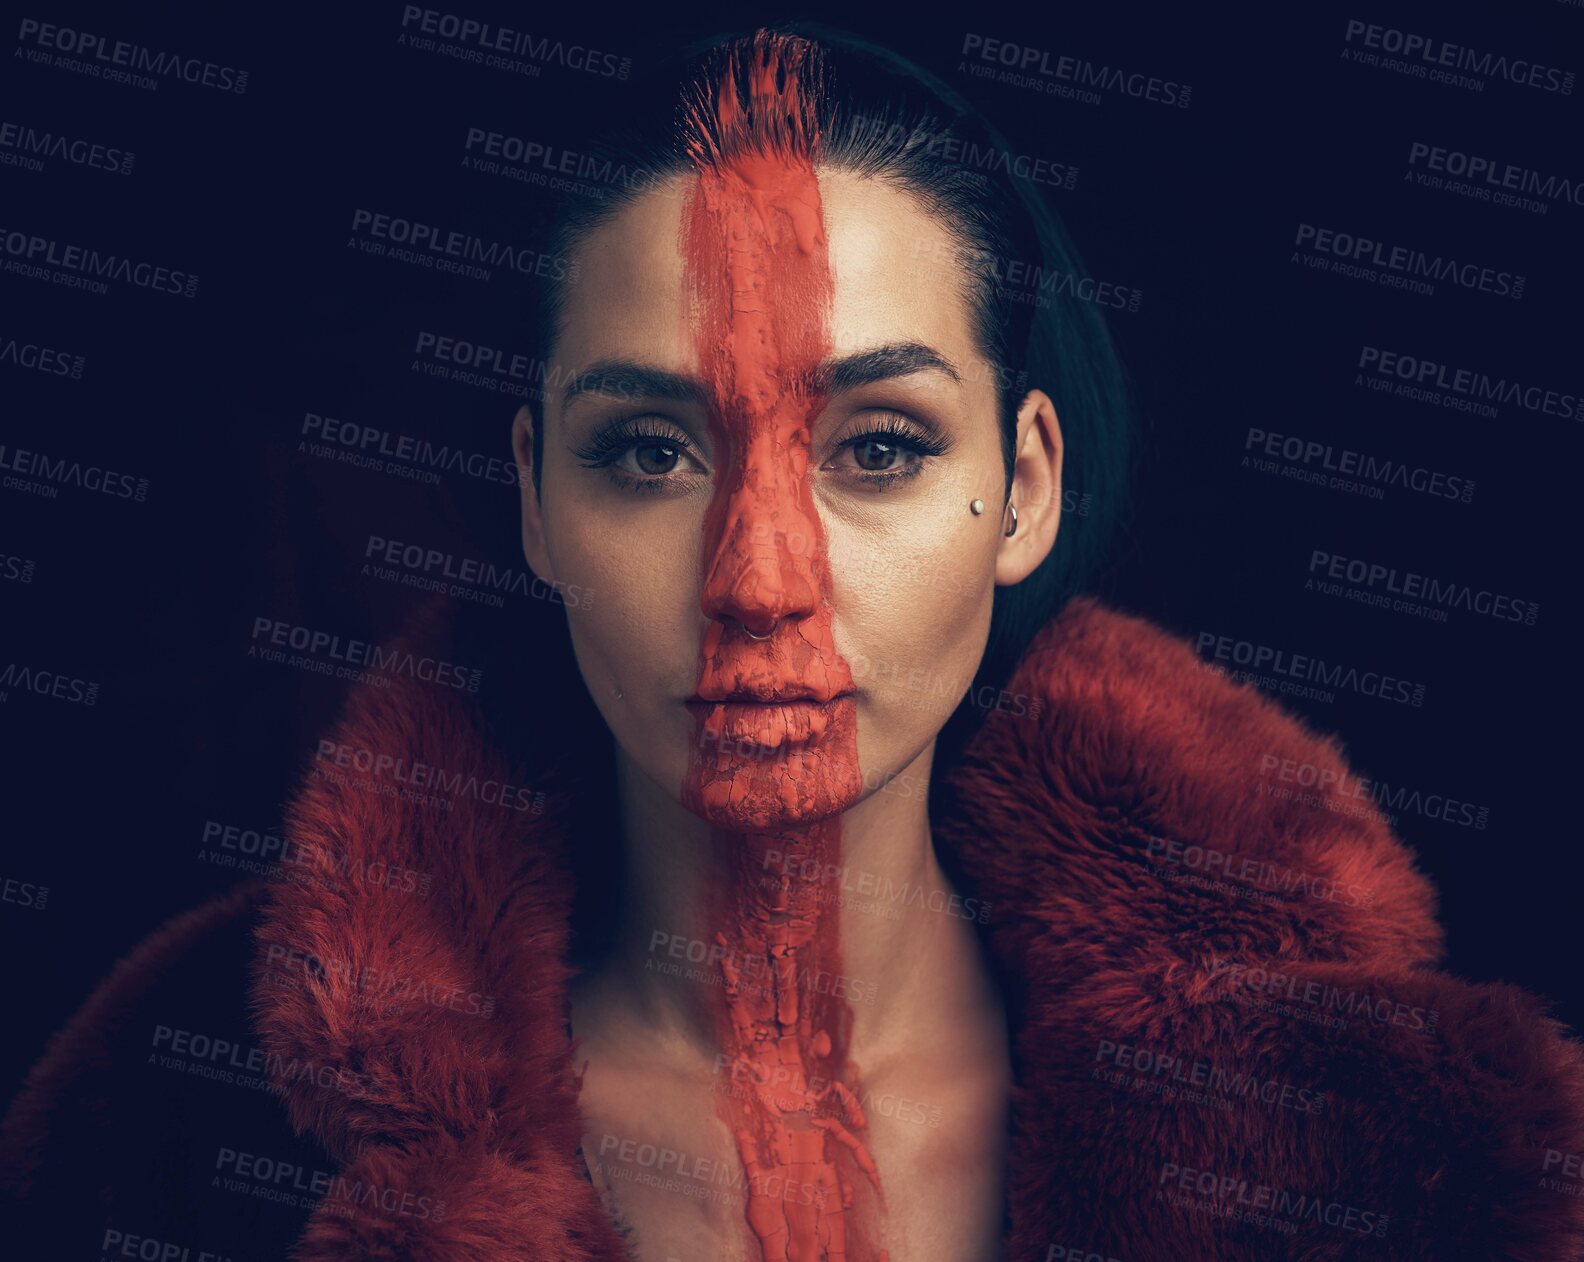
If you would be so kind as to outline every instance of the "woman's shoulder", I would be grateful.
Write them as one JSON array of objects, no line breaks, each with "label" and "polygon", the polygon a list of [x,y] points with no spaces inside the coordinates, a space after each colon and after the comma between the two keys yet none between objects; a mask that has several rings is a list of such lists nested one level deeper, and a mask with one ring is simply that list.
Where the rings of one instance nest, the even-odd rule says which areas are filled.
[{"label": "woman's shoulder", "polygon": [[120,1256],[121,1249],[179,1249],[218,1256],[283,1257],[307,1216],[286,1199],[300,1195],[304,1177],[328,1166],[318,1148],[295,1137],[272,1087],[281,1069],[259,1044],[247,1010],[247,982],[257,915],[267,887],[255,881],[170,918],[129,951],[46,1045],[0,1125],[0,1182],[17,1238],[35,1246],[29,1256]]},{"label": "woman's shoulder", "polygon": [[[1015,1257],[1053,1242],[1132,1259],[1336,1257],[1367,1246],[1383,1258],[1436,1258],[1478,1256],[1577,1257],[1584,1229],[1576,1172],[1584,1155],[1584,1049],[1538,998],[1512,985],[1470,983],[1445,973],[1435,891],[1345,756],[1342,745],[1223,667],[1214,649],[1147,620],[1084,599],[1044,628],[1008,687],[1026,695],[1027,721],[987,722],[956,773],[961,809],[942,831],[989,910],[986,933],[1017,994],[1018,1112],[1012,1154]],[[1116,1207],[1097,1220],[1092,1205]]]},{"label": "woman's shoulder", "polygon": [[[986,720],[953,774],[955,812],[945,827],[993,896],[1028,913],[1020,918],[1030,931],[1053,916],[1096,931],[1147,904],[1167,913],[1144,926],[1187,943],[1204,936],[1203,913],[1213,908],[1250,933],[1249,945],[1337,959],[1387,955],[1403,966],[1434,964],[1444,953],[1434,890],[1384,815],[1369,802],[1338,738],[1317,729],[1175,631],[1087,596],[1072,602],[1036,636],[1005,688],[1014,702]],[[1090,963],[1109,957],[1114,936],[1090,931]]]}]

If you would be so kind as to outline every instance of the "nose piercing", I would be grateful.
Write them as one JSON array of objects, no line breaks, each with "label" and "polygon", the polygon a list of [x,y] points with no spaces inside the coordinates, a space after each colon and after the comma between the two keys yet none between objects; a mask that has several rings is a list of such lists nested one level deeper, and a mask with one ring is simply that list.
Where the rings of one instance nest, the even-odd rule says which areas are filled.
[{"label": "nose piercing", "polygon": [[1004,531],[1006,538],[1011,536],[1017,531],[1018,522],[1017,511],[1015,505],[1009,502],[1008,507],[1011,514],[1011,525]]},{"label": "nose piercing", "polygon": [[774,633],[775,629],[780,623],[781,619],[778,617],[772,625],[771,630],[762,635],[754,633],[742,619],[735,618],[731,621],[736,621],[742,633],[748,638],[756,642],[763,642],[769,640]]},{"label": "nose piercing", "polygon": [[978,516],[983,514],[985,508],[984,501],[976,497],[970,504],[970,509],[974,516]]}]

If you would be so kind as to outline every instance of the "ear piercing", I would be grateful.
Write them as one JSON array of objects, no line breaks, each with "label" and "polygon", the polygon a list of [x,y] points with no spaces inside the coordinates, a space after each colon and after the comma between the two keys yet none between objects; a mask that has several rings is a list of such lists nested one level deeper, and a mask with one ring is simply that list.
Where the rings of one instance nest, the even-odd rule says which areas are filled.
[{"label": "ear piercing", "polygon": [[[1006,537],[1012,536],[1017,530],[1018,520],[1016,506],[1009,501],[1007,508],[1011,516],[1011,524],[1004,532]],[[982,499],[976,498],[969,503],[970,511],[976,516],[982,515],[985,510],[985,505]]]}]

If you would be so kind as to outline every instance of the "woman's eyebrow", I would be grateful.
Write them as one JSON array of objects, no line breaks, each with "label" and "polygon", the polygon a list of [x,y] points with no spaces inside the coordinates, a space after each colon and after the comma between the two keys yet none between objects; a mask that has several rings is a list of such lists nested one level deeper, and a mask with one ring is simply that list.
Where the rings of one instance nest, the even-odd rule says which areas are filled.
[{"label": "woman's eyebrow", "polygon": [[[889,343],[823,361],[803,379],[809,396],[826,397],[866,385],[923,371],[939,371],[955,382],[961,382],[960,372],[946,356],[930,346],[914,341]],[[561,400],[563,413],[581,395],[594,394],[626,399],[651,397],[708,406],[709,391],[700,379],[632,360],[601,359],[568,381]]]},{"label": "woman's eyebrow", "polygon": [[625,399],[644,397],[703,404],[707,401],[708,391],[702,382],[696,378],[662,369],[636,361],[620,359],[599,360],[567,382],[562,399],[562,412],[577,398],[585,394],[596,394]]},{"label": "woman's eyebrow", "polygon": [[930,370],[940,371],[959,384],[962,376],[949,359],[934,348],[914,340],[885,344],[825,361],[811,374],[809,381],[811,393],[828,396],[876,382]]}]

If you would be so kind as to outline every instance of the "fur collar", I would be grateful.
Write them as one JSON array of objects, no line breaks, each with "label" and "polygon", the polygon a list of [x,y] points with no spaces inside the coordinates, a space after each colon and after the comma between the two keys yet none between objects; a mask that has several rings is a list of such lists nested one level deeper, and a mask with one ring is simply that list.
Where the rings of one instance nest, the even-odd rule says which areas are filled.
[{"label": "fur collar", "polygon": [[[1040,699],[1038,718],[989,718],[954,780],[956,805],[937,833],[991,914],[985,931],[1008,990],[1017,1080],[1010,1154],[1008,1258],[1351,1257],[1365,1213],[1378,1257],[1563,1257],[1584,1201],[1540,1187],[1544,1150],[1584,1151],[1584,1072],[1577,1052],[1521,991],[1464,985],[1433,970],[1443,950],[1430,887],[1384,824],[1335,791],[1290,793],[1281,768],[1336,787],[1352,783],[1340,750],[1257,693],[1204,667],[1185,641],[1085,598],[1050,623],[1026,655],[1007,691]],[[457,693],[428,683],[359,688],[287,816],[300,879],[275,887],[259,926],[250,1001],[268,1050],[321,1067],[285,1092],[289,1117],[342,1163],[341,1192],[315,1210],[297,1257],[408,1257],[440,1262],[502,1258],[616,1262],[623,1248],[581,1166],[577,1085],[564,1025],[572,894],[567,790],[501,758]],[[1296,1234],[1252,1228],[1191,1208],[1182,1170],[1279,1190],[1353,1209],[1354,1230],[1299,1212]],[[1162,1095],[1161,1058],[1221,1077],[1219,1104]],[[1224,1085],[1233,1080],[1322,1100],[1320,1109],[1287,1107]],[[1478,1242],[1479,1254],[1420,1248],[1420,1241]]]}]

